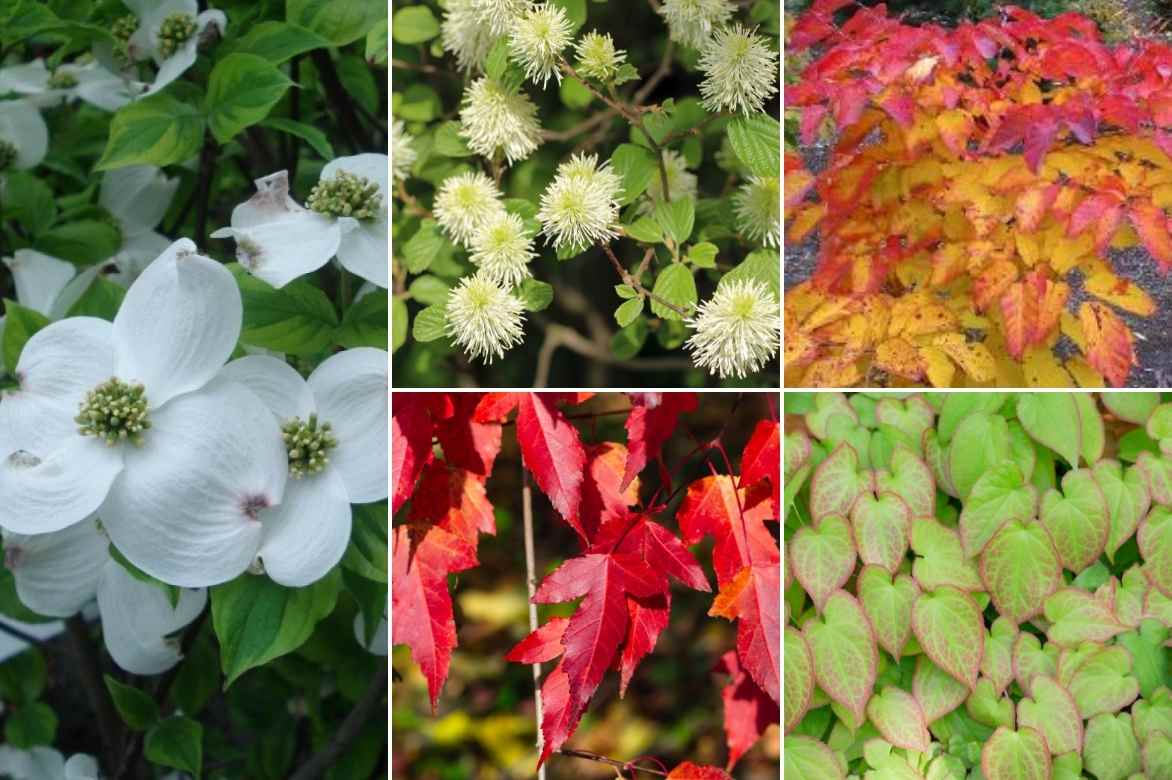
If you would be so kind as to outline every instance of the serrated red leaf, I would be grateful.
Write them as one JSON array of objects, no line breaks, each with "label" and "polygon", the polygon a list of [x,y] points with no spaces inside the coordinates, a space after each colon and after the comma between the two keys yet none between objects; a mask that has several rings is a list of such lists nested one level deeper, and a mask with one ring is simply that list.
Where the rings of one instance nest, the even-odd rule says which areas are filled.
[{"label": "serrated red leaf", "polygon": [[757,425],[742,455],[742,470],[741,481],[743,485],[751,485],[757,481],[767,479],[772,486],[775,506],[780,506],[780,478],[781,462],[780,439],[780,425],[778,421],[762,420]]},{"label": "serrated red leaf", "polygon": [[507,661],[524,664],[544,663],[562,655],[564,651],[563,636],[569,621],[567,617],[553,617],[522,640],[505,656]]},{"label": "serrated red leaf", "polygon": [[1000,306],[1003,317],[1007,351],[1016,359],[1020,360],[1029,347],[1044,343],[1050,334],[1057,326],[1069,294],[1069,286],[1064,282],[1053,282],[1039,270],[1025,275],[1022,280],[1011,285],[1000,298]]},{"label": "serrated red leaf", "polygon": [[1169,228],[1169,221],[1163,210],[1150,200],[1133,202],[1130,207],[1128,216],[1146,249],[1150,252],[1164,274],[1172,268],[1172,233]]},{"label": "serrated red leaf", "polygon": [[775,702],[780,703],[781,650],[780,645],[781,630],[780,621],[780,566],[776,561],[771,564],[746,566],[730,581],[722,586],[708,614],[737,620],[737,653],[746,669],[755,682],[773,698]]},{"label": "serrated red leaf", "polygon": [[628,619],[627,629],[618,663],[620,676],[620,697],[624,696],[630,681],[638,665],[644,657],[653,650],[659,636],[669,623],[671,602],[670,591],[666,589],[661,593],[645,598],[627,597]]},{"label": "serrated red leaf", "polygon": [[542,706],[542,750],[537,766],[539,767],[571,737],[586,706],[571,695],[569,680],[563,668],[564,658],[544,680],[541,688]]},{"label": "serrated red leaf", "polygon": [[710,592],[711,588],[700,565],[680,540],[665,527],[644,516],[640,516],[631,522],[612,524],[599,539],[598,545],[591,551],[608,552],[613,548],[616,552],[633,554],[641,558],[655,570],[663,573],[696,590]]},{"label": "serrated red leaf", "polygon": [[432,424],[428,414],[427,399],[421,394],[398,394],[393,397],[392,410],[392,481],[393,485],[392,514],[397,512],[413,492],[415,483],[423,469],[432,456],[431,447]]},{"label": "serrated red leaf", "polygon": [[741,756],[751,748],[770,725],[780,722],[780,707],[754,681],[742,666],[736,652],[730,650],[722,656],[713,671],[729,675],[732,680],[721,690],[724,707],[724,728],[729,755],[726,769],[731,771]]},{"label": "serrated red leaf", "polygon": [[625,423],[628,434],[628,453],[622,483],[624,488],[640,473],[650,459],[657,457],[663,444],[675,429],[680,414],[694,411],[697,405],[696,393],[629,393],[633,407]]},{"label": "serrated red leaf", "polygon": [[1129,327],[1106,305],[1096,302],[1084,302],[1079,309],[1079,317],[1086,340],[1086,357],[1089,364],[1103,375],[1112,386],[1120,387],[1124,385],[1132,367],[1138,364],[1134,349],[1134,337]]},{"label": "serrated red leaf", "polygon": [[533,475],[538,486],[546,495],[564,520],[581,533],[578,523],[583,474],[586,463],[586,455],[577,430],[555,405],[556,396],[549,394],[527,393],[520,398],[516,426],[517,438],[525,465]]},{"label": "serrated red leaf", "polygon": [[484,486],[484,478],[461,468],[451,468],[444,460],[434,459],[426,467],[414,494],[409,519],[412,524],[434,524],[461,538],[476,550],[479,533],[495,534],[495,520],[492,506],[487,497]]},{"label": "serrated red leaf", "polygon": [[512,411],[517,405],[524,393],[504,392],[485,393],[478,401],[473,417],[474,421],[480,423],[504,422]]},{"label": "serrated red leaf", "polygon": [[624,445],[614,442],[603,442],[586,449],[587,465],[582,483],[579,517],[571,524],[582,539],[584,546],[590,546],[601,529],[609,522],[627,515],[627,508],[638,503],[638,481],[622,485],[623,471],[628,460],[628,454]]},{"label": "serrated red leaf", "polygon": [[703,478],[690,484],[676,516],[686,545],[694,544],[708,533],[717,540],[712,557],[719,585],[723,585],[737,575],[746,565],[776,563],[781,559],[778,545],[763,522],[774,516],[769,490],[759,483],[736,491],[732,476],[718,475]]},{"label": "serrated red leaf", "polygon": [[400,525],[394,531],[392,561],[392,644],[406,644],[427,682],[432,709],[436,710],[439,693],[448,674],[452,651],[457,645],[456,630],[447,579],[449,573],[465,570],[476,565],[475,553],[468,542],[442,528],[431,526],[413,546],[408,525]]},{"label": "serrated red leaf", "polygon": [[671,770],[667,776],[668,780],[732,780],[731,776],[719,768],[705,765],[698,765],[691,762],[684,762]]},{"label": "serrated red leaf", "polygon": [[444,458],[449,464],[465,469],[477,475],[488,476],[501,447],[501,425],[497,422],[482,423],[476,421],[475,417],[482,395],[477,393],[448,393],[451,413],[434,421],[436,435],[443,450]]}]

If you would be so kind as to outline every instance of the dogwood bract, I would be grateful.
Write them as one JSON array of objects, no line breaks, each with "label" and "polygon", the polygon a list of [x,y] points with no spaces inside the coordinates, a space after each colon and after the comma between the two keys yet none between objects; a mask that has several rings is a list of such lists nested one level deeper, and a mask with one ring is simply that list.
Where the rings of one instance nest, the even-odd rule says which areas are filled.
[{"label": "dogwood bract", "polygon": [[123,78],[93,61],[82,64],[62,63],[50,71],[42,57],[28,62],[0,69],[0,94],[11,92],[24,96],[29,102],[40,108],[47,108],[78,99],[105,111],[115,111],[130,102],[144,90],[145,86]]},{"label": "dogwood bract", "polygon": [[387,224],[387,203],[389,179],[389,157],[378,154],[362,154],[336,159],[325,166],[304,207],[290,197],[287,171],[281,171],[254,181],[258,193],[232,210],[231,227],[220,228],[210,235],[214,238],[235,238],[237,246],[237,259],[252,274],[278,288],[301,276],[318,269],[335,256],[345,269],[385,289],[389,283]]},{"label": "dogwood bract", "polygon": [[0,176],[9,171],[31,169],[42,161],[48,149],[48,129],[38,109],[28,100],[8,100],[0,102]]},{"label": "dogwood bract", "polygon": [[281,428],[290,477],[282,504],[260,512],[263,533],[256,554],[263,569],[274,581],[287,586],[303,586],[318,580],[340,561],[351,536],[351,504],[369,503],[387,498],[388,354],[374,348],[355,348],[333,355],[320,364],[306,380],[284,361],[268,356],[245,356],[226,365],[220,375],[248,387],[261,398]]},{"label": "dogwood bract", "polygon": [[160,255],[170,244],[170,240],[155,230],[166,214],[179,186],[179,179],[166,176],[160,168],[148,164],[121,168],[106,172],[102,178],[99,193],[99,202],[118,221],[123,241],[118,251],[109,259],[117,269],[114,279],[125,286],[131,284],[152,260]]},{"label": "dogwood bract", "polygon": [[227,581],[249,567],[261,529],[257,518],[261,510],[281,502],[287,470],[279,428],[252,391],[215,375],[234,350],[241,329],[242,305],[237,284],[224,266],[198,254],[192,241],[181,239],[150,265],[129,290],[113,323],[89,317],[69,318],[45,327],[26,342],[16,367],[17,388],[4,391],[0,405],[0,527],[15,533],[34,534],[61,530],[97,513],[114,544],[136,567],[170,584],[195,587]]},{"label": "dogwood bract", "polygon": [[227,26],[227,18],[222,11],[214,9],[199,11],[197,0],[124,0],[125,5],[133,11],[136,18],[125,18],[115,31],[116,38],[125,36],[124,56],[131,62],[152,59],[157,67],[157,72],[147,94],[158,92],[181,76],[196,62],[200,42],[208,35],[222,35]]}]

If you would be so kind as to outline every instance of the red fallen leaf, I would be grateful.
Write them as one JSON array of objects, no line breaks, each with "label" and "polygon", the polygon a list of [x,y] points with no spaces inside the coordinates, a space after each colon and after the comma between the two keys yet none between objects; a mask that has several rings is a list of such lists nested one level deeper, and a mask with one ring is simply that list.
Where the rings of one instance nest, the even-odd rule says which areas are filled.
[{"label": "red fallen leaf", "polygon": [[913,97],[902,91],[893,91],[880,98],[877,103],[899,125],[904,128],[908,128],[914,125],[916,102]]},{"label": "red fallen leaf", "polygon": [[474,421],[480,423],[503,422],[517,405],[523,393],[501,392],[485,393],[479,400],[473,416]]},{"label": "red fallen leaf", "polygon": [[987,144],[988,151],[998,153],[1006,151],[1020,143],[1024,145],[1023,155],[1029,169],[1036,174],[1044,156],[1051,146],[1060,128],[1058,108],[1045,105],[1028,105],[1018,107],[1008,112],[994,131]]},{"label": "red fallen leaf", "polygon": [[1163,210],[1149,200],[1132,202],[1128,215],[1144,246],[1152,255],[1164,274],[1172,269],[1172,239],[1168,219]]},{"label": "red fallen leaf", "polygon": [[468,543],[475,553],[479,532],[495,534],[495,520],[492,506],[487,498],[483,482],[485,478],[461,468],[451,468],[444,460],[434,459],[426,467],[413,498],[409,519],[414,524],[433,524],[456,535]]},{"label": "red fallen leaf", "polygon": [[564,652],[563,637],[569,619],[565,617],[553,617],[522,640],[505,656],[508,661],[524,664],[544,663],[560,656]]},{"label": "red fallen leaf", "polygon": [[629,459],[626,448],[621,444],[614,442],[604,442],[587,448],[587,465],[582,485],[579,518],[571,524],[579,534],[585,547],[591,545],[598,531],[612,519],[627,516],[627,508],[638,502],[638,481],[619,487],[625,466]]},{"label": "red fallen leaf", "polygon": [[1138,364],[1134,349],[1134,336],[1126,324],[1106,305],[1094,301],[1082,303],[1079,312],[1079,317],[1086,340],[1086,355],[1088,363],[1105,377],[1113,386],[1120,387],[1124,385],[1132,367]]},{"label": "red fallen leaf", "polygon": [[524,464],[533,475],[538,486],[549,498],[554,507],[569,524],[577,529],[583,474],[586,463],[586,455],[577,430],[554,404],[556,398],[546,394],[528,393],[521,396],[516,424],[516,433]]},{"label": "red fallen leaf", "polygon": [[780,564],[775,561],[771,564],[757,564],[744,567],[734,579],[723,585],[708,614],[737,620],[737,653],[750,676],[776,702],[780,703],[781,634],[780,617]]},{"label": "red fallen leaf", "polygon": [[723,655],[713,671],[729,675],[731,680],[722,690],[722,698],[724,705],[724,728],[729,755],[726,769],[731,771],[741,756],[751,748],[770,725],[780,722],[780,707],[753,680],[742,666],[736,652],[730,650]]},{"label": "red fallen leaf", "polygon": [[702,478],[690,484],[677,514],[677,520],[683,535],[683,543],[690,545],[696,543],[706,534],[712,534],[716,542],[713,554],[713,562],[718,582],[722,586],[736,576],[746,565],[779,563],[780,555],[777,544],[763,522],[776,517],[767,486],[759,483],[735,491],[732,476],[719,475]]},{"label": "red fallen leaf", "polygon": [[423,468],[432,457],[431,442],[432,426],[427,410],[427,400],[420,394],[407,393],[394,396],[392,407],[392,481],[393,485],[392,514],[397,512],[411,495],[417,480]]},{"label": "red fallen leaf", "polygon": [[667,776],[668,780],[732,780],[731,776],[719,768],[706,765],[698,765],[691,762],[684,762],[671,770]]},{"label": "red fallen leaf", "polygon": [[460,467],[479,475],[486,476],[491,473],[493,464],[501,448],[501,425],[497,423],[481,423],[473,419],[483,394],[471,393],[448,393],[453,413],[444,418],[435,420],[435,433],[443,450],[445,460],[452,465]]},{"label": "red fallen leaf", "polygon": [[742,455],[742,484],[749,485],[763,479],[768,479],[773,488],[773,499],[775,506],[780,506],[780,481],[779,477],[781,460],[780,443],[780,425],[777,421],[761,420],[757,425]]},{"label": "red fallen leaf", "polygon": [[427,683],[433,714],[436,709],[440,690],[448,674],[452,650],[457,645],[456,630],[447,579],[449,573],[465,570],[477,564],[475,552],[468,542],[442,528],[432,526],[414,546],[410,543],[408,526],[402,525],[395,529],[393,540],[392,579],[392,644],[407,644]]},{"label": "red fallen leaf", "polygon": [[625,424],[628,435],[628,455],[621,485],[624,489],[645,466],[651,458],[657,457],[662,446],[675,429],[680,414],[695,411],[697,404],[696,393],[629,393],[633,407]]}]

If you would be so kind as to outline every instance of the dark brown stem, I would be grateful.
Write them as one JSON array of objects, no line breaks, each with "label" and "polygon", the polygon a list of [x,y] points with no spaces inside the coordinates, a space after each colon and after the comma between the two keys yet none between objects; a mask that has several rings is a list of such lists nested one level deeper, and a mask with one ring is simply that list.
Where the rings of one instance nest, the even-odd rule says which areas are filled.
[{"label": "dark brown stem", "polygon": [[641,772],[661,777],[667,777],[668,773],[657,769],[638,766],[631,762],[620,761],[589,751],[567,748],[563,747],[558,751],[560,755],[590,760],[608,765],[620,770],[624,775],[633,776],[631,773]]},{"label": "dark brown stem", "polygon": [[359,152],[363,135],[354,112],[352,102],[341,83],[328,50],[324,49],[314,49],[310,55],[319,75],[327,97],[340,124],[348,146],[353,153]]},{"label": "dark brown stem", "polygon": [[386,664],[379,664],[378,672],[359,701],[354,706],[330,741],[297,771],[290,776],[289,780],[314,780],[323,776],[329,768],[335,764],[357,739],[377,705],[387,697],[388,670]]},{"label": "dark brown stem", "polygon": [[[299,160],[299,138],[291,133],[286,133],[286,140],[288,145],[286,149],[286,162],[285,166],[288,171],[290,186],[295,182]],[[292,89],[290,96],[290,108],[291,118],[295,121],[301,121],[300,89]],[[290,78],[294,83],[298,83],[300,79],[300,67],[301,55],[296,55],[290,61]]]},{"label": "dark brown stem", "polygon": [[196,215],[195,240],[199,249],[205,249],[207,240],[207,227],[210,205],[212,182],[218,151],[218,145],[209,135],[205,140],[200,156],[200,168],[196,196]]},{"label": "dark brown stem", "polygon": [[88,626],[79,614],[66,619],[67,639],[76,661],[75,667],[82,685],[93,709],[102,743],[106,768],[112,771],[117,765],[123,740],[122,724],[103,679],[97,653],[91,640]]},{"label": "dark brown stem", "polygon": [[[649,298],[676,313],[682,318],[686,318],[690,315],[687,310],[666,300],[645,288],[637,277],[633,276],[624,269],[608,244],[599,244],[610,260],[612,265],[624,283],[636,290],[641,296]],[[641,275],[650,259],[646,255],[638,273]]]}]

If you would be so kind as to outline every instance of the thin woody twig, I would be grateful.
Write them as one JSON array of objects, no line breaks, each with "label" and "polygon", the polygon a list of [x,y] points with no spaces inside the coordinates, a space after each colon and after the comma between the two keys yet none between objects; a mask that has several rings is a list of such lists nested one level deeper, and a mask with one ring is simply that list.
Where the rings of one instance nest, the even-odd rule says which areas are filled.
[{"label": "thin woody twig", "polygon": [[[646,289],[638,278],[632,275],[624,269],[610,248],[608,244],[602,243],[601,247],[610,260],[613,266],[623,282],[634,289],[642,296],[649,298],[676,313],[682,318],[686,318],[690,315],[687,310],[662,298],[653,292]],[[640,276],[650,258],[645,256],[643,263],[640,268]]]},{"label": "thin woody twig", "polygon": [[[537,609],[534,600],[536,589],[536,569],[533,533],[532,500],[531,488],[527,471],[522,466],[522,497],[523,527],[526,567],[526,579],[528,595],[528,612],[530,632],[536,631],[538,627]],[[535,691],[536,746],[539,752],[543,751],[544,741],[541,725],[543,718],[540,677],[541,673],[541,663],[534,663],[532,667]],[[546,776],[545,767],[543,763],[538,770],[538,780],[545,780]]]},{"label": "thin woody twig", "polygon": [[562,347],[599,362],[636,372],[677,371],[691,368],[693,364],[688,359],[670,357],[633,359],[625,360],[617,358],[605,349],[599,347],[571,328],[556,324],[551,324],[546,327],[546,334],[539,353],[534,388],[547,388],[553,353]]},{"label": "thin woody twig", "polygon": [[662,770],[639,766],[634,762],[625,762],[614,759],[589,751],[566,748],[561,748],[558,753],[565,756],[586,759],[614,767],[624,773],[641,772],[662,777],[667,777],[668,773]]}]

